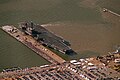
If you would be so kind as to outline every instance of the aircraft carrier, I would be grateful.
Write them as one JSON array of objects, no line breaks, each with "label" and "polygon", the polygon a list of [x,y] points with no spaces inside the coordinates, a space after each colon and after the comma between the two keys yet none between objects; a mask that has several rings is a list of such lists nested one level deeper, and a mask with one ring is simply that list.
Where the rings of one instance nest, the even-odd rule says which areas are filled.
[{"label": "aircraft carrier", "polygon": [[28,35],[30,35],[43,45],[47,47],[55,50],[65,54],[75,54],[75,53],[70,47],[70,43],[62,38],[54,34],[46,29],[42,26],[38,24],[36,24],[31,21],[32,22],[23,22],[19,23],[19,27],[22,31],[23,32]]}]

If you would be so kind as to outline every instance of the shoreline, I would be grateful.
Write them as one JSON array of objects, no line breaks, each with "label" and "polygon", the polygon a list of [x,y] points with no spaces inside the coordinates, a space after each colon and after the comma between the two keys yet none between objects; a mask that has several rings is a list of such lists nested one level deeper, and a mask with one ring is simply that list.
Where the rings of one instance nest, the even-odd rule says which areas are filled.
[{"label": "shoreline", "polygon": [[[36,54],[37,54],[48,60],[48,61],[52,63],[52,64],[47,65],[39,66],[28,68],[26,68],[18,70],[9,71],[9,70],[4,72],[0,72],[0,80],[20,80],[18,79],[22,80],[26,79],[31,80],[34,78],[36,79],[34,80],[45,80],[50,79],[48,80],[58,79],[65,80],[69,79],[70,80],[72,79],[79,80],[79,79],[84,80],[82,79],[90,80],[105,79],[109,78],[114,79],[119,79],[120,76],[118,75],[120,74],[117,70],[113,69],[117,67],[114,66],[117,65],[117,62],[114,62],[120,60],[120,52],[113,52],[110,54],[102,56],[92,57],[83,59],[75,60],[66,61],[48,49],[43,46],[30,36],[23,34],[22,33],[22,32],[15,27],[13,26],[3,26],[2,29],[4,31],[14,38],[19,41],[26,46],[32,50],[36,52]],[[52,77],[51,77],[47,74],[51,74],[54,76]],[[94,70],[97,73],[95,74],[94,75]],[[64,75],[68,76],[67,77],[63,76]],[[56,76],[56,74],[58,75],[60,76]],[[46,75],[48,76],[43,76]],[[61,75],[62,73],[63,75]],[[71,76],[72,74],[72,78]],[[31,77],[32,75],[32,79]]]},{"label": "shoreline", "polygon": [[7,33],[18,41],[25,45],[26,46],[33,51],[38,55],[42,57],[51,63],[60,63],[65,62],[65,60],[58,56],[54,53],[43,46],[35,40],[30,36],[26,35],[28,36],[25,35],[19,30],[15,27],[13,26],[9,26],[10,28],[14,28],[14,30],[18,31],[16,33],[12,33],[8,31],[5,29],[3,28],[6,26],[2,26],[4,27],[1,27],[1,31],[2,30]]}]

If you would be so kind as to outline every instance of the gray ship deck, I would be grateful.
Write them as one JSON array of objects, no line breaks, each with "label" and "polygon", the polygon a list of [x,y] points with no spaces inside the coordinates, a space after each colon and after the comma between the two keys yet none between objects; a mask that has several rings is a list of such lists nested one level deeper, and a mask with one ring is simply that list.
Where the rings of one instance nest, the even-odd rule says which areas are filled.
[{"label": "gray ship deck", "polygon": [[37,25],[31,22],[30,23],[28,22],[22,22],[21,24],[20,22],[20,27],[21,27],[23,31],[30,35],[31,35],[44,45],[50,47],[48,48],[52,48],[60,52],[67,54],[75,53],[70,47],[70,43],[62,38],[49,31],[42,26],[41,25]]}]

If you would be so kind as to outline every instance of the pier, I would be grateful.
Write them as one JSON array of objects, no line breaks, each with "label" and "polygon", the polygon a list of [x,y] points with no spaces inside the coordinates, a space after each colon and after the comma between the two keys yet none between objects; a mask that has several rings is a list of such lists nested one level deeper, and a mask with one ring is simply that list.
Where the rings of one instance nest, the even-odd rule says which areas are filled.
[{"label": "pier", "polygon": [[119,68],[118,62],[120,62],[120,52],[118,51],[111,55],[111,54],[105,56],[101,56],[90,58],[76,60],[66,61],[60,57],[58,56],[53,52],[48,49],[41,44],[43,43],[38,42],[36,39],[29,35],[26,35],[26,34],[15,27],[13,26],[4,26],[3,25],[2,30],[6,32],[17,40],[24,44],[26,46],[31,49],[39,55],[46,59],[47,60],[53,64],[47,65],[39,66],[28,68],[23,69],[11,70],[0,72],[0,80],[109,80],[119,80],[120,78],[120,74],[117,69],[112,69],[113,67],[116,68],[116,66],[117,64]]},{"label": "pier", "polygon": [[119,17],[120,17],[120,14],[114,12],[106,8],[103,8],[104,13],[105,12],[108,12]]},{"label": "pier", "polygon": [[[120,78],[120,73],[114,70],[109,67],[111,65],[113,65],[114,60],[110,60],[110,65],[106,66],[102,62],[95,58],[85,58],[87,59],[83,59],[67,61],[65,63],[55,64],[45,65],[36,67],[28,68],[23,69],[14,71],[4,72],[0,73],[0,80],[119,80]],[[117,57],[116,59],[118,59]],[[116,64],[115,62],[114,64]]]},{"label": "pier", "polygon": [[39,55],[41,56],[50,62],[54,64],[61,63],[65,62],[65,60],[60,57],[53,52],[48,49],[42,45],[40,44],[42,43],[37,42],[35,39],[30,36],[25,34],[21,31],[15,27],[14,26],[10,26],[6,25],[8,26],[3,26],[2,29],[4,31],[13,37],[17,40],[25,45],[29,48],[31,49]]}]

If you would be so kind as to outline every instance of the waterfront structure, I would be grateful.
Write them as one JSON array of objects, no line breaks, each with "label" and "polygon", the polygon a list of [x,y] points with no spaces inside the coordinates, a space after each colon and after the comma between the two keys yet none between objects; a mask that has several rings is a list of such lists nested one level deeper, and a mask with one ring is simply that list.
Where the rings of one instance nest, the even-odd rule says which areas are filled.
[{"label": "waterfront structure", "polygon": [[[73,60],[58,64],[45,65],[37,67],[28,68],[20,70],[4,72],[0,73],[0,80],[119,80],[120,78],[120,73],[110,68],[109,66],[105,66],[103,62],[102,64],[100,61],[95,58],[87,58],[85,59]],[[114,63],[114,60],[113,61]]]},{"label": "waterfront structure", "polygon": [[46,47],[51,48],[62,53],[67,54],[74,54],[75,53],[70,47],[70,43],[62,38],[49,31],[42,26],[38,24],[36,24],[32,22],[23,22],[19,23],[19,26],[23,33],[24,32],[26,34],[30,35],[34,38],[39,42],[43,44],[41,45],[48,46]]},{"label": "waterfront structure", "polygon": [[3,26],[2,29],[2,30],[6,32],[17,40],[19,41],[29,48],[35,52],[37,52],[35,53],[41,56],[50,62],[54,64],[57,63],[62,63],[66,61],[60,57],[53,52],[48,49],[42,45],[32,37],[29,35],[22,34],[24,33],[15,27],[13,26],[5,25],[7,26]]},{"label": "waterfront structure", "polygon": [[[2,29],[6,32],[8,33],[16,39],[24,44],[34,51],[38,54],[40,55],[52,63],[51,65],[45,65],[38,67],[34,67],[30,68],[20,69],[20,70],[15,68],[11,69],[4,70],[4,71],[0,73],[0,80],[119,80],[120,78],[119,67],[119,63],[115,61],[117,61],[120,60],[120,56],[116,56],[114,55],[119,54],[119,52],[115,54],[111,54],[104,56],[100,56],[96,58],[89,58],[76,60],[66,61],[49,50],[43,46],[41,45],[41,41],[40,43],[33,38],[31,34],[32,29],[31,28],[29,33],[29,30],[27,27],[28,30],[24,30],[26,31],[25,33],[27,34],[22,34],[24,33],[13,26],[3,26]],[[112,70],[114,69],[110,69],[114,67],[116,69]],[[30,35],[25,35],[28,34]],[[21,29],[23,30],[25,29]]]}]

